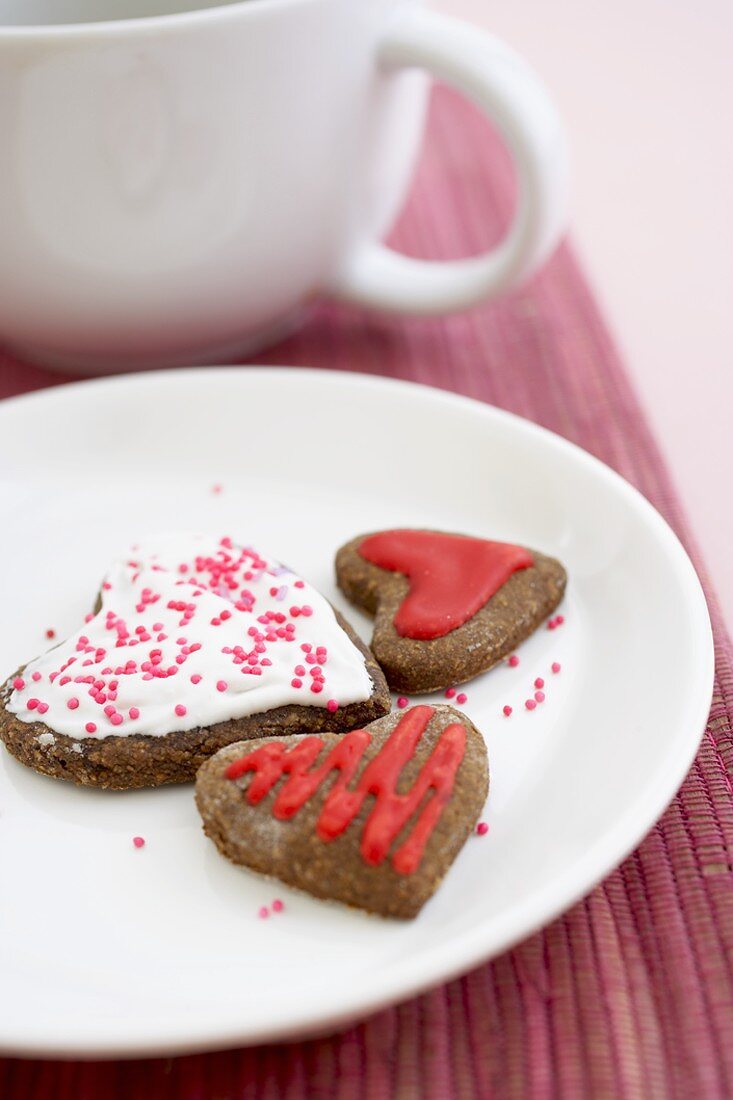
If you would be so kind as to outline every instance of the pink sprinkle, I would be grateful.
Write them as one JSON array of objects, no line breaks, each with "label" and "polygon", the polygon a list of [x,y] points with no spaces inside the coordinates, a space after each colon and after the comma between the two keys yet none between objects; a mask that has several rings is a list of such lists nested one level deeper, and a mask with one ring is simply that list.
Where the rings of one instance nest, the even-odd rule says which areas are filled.
[{"label": "pink sprinkle", "polygon": [[87,722],[85,728],[86,732],[90,734],[94,734],[98,728],[94,722]]},{"label": "pink sprinkle", "polygon": [[38,682],[42,679],[42,675],[40,672],[37,671],[33,672],[32,677],[31,677],[34,682]]},{"label": "pink sprinkle", "polygon": [[311,692],[316,694],[320,693],[323,689],[323,684],[319,681],[314,681],[311,685]]},{"label": "pink sprinkle", "polygon": [[110,716],[110,722],[115,726],[119,726],[123,721],[123,717],[120,713],[116,712]]},{"label": "pink sprinkle", "polygon": [[503,714],[507,717],[511,716],[513,712],[513,708],[509,705],[505,705],[503,708]]},{"label": "pink sprinkle", "polygon": [[31,710],[35,710],[39,705],[39,700],[36,698],[30,698],[27,703],[27,709]]},{"label": "pink sprinkle", "polygon": [[339,710],[339,703],[334,699],[330,699],[327,703],[327,708],[329,712],[334,713]]},{"label": "pink sprinkle", "polygon": [[487,823],[482,821],[477,824],[476,831],[479,836],[483,836],[487,834],[489,830],[489,827]]},{"label": "pink sprinkle", "polygon": [[190,677],[192,684],[198,684],[201,680],[202,678],[200,674],[195,674]]},{"label": "pink sprinkle", "polygon": [[275,899],[272,904],[272,908],[273,912],[279,913],[284,910],[284,903],[279,899]]},{"label": "pink sprinkle", "polygon": [[219,495],[222,491],[222,485],[217,483],[213,485],[211,490],[214,495]]},{"label": "pink sprinkle", "polygon": [[45,632],[45,635],[48,640],[55,638],[57,632],[52,628],[48,628]]},{"label": "pink sprinkle", "polygon": [[228,687],[227,681],[219,680],[216,685],[218,692],[225,692]]},{"label": "pink sprinkle", "polygon": [[518,666],[520,662],[519,658],[515,653],[509,657],[508,662],[509,667],[513,668]]},{"label": "pink sprinkle", "polygon": [[140,712],[139,708],[135,707],[131,707],[129,710],[129,715],[130,719],[135,720],[139,718]]},{"label": "pink sprinkle", "polygon": [[561,614],[556,616],[555,621],[556,626],[560,626],[564,624],[564,616]]},{"label": "pink sprinkle", "polygon": [[462,692],[457,695],[456,702],[460,705],[464,705],[467,701],[467,695]]},{"label": "pink sprinkle", "polygon": [[79,706],[79,699],[75,697],[68,698],[67,705],[68,709],[72,710],[76,710]]},{"label": "pink sprinkle", "polygon": [[545,685],[544,681],[541,677],[537,677],[534,682],[534,686],[538,689],[542,689]]},{"label": "pink sprinkle", "polygon": [[445,690],[445,697],[450,699],[456,695],[456,688],[450,687]]},{"label": "pink sprinkle", "polygon": [[25,685],[25,681],[20,677],[16,677],[13,681],[13,686],[15,690],[20,691],[24,689]]},{"label": "pink sprinkle", "polygon": [[554,674],[558,674],[561,670],[562,665],[558,662],[554,662],[551,667],[552,671]]},{"label": "pink sprinkle", "polygon": [[181,704],[177,704],[175,707],[175,712],[177,716],[182,717],[186,715],[187,709],[185,705]]},{"label": "pink sprinkle", "polygon": [[262,906],[258,911],[258,915],[260,919],[267,919],[270,914],[268,909],[266,906]]},{"label": "pink sprinkle", "polygon": [[296,677],[291,680],[291,686],[297,689],[302,687],[302,680]]},{"label": "pink sprinkle", "polygon": [[397,700],[397,706],[401,709],[405,709],[409,704],[409,699],[403,696],[399,696]]},{"label": "pink sprinkle", "polygon": [[545,694],[542,690],[535,691],[534,697],[537,703],[541,703],[545,701]]},{"label": "pink sprinkle", "polygon": [[38,712],[41,714],[45,714],[49,708],[49,704],[42,702],[38,702]]},{"label": "pink sprinkle", "polygon": [[91,622],[93,620],[94,616],[93,612],[88,612],[84,617],[84,622],[87,623]]},{"label": "pink sprinkle", "polygon": [[525,701],[525,706],[527,710],[532,711],[536,708],[537,704],[534,699],[529,699]]},{"label": "pink sprinkle", "polygon": [[140,836],[134,836],[133,839],[133,844],[135,848],[140,849],[145,846],[145,839]]}]

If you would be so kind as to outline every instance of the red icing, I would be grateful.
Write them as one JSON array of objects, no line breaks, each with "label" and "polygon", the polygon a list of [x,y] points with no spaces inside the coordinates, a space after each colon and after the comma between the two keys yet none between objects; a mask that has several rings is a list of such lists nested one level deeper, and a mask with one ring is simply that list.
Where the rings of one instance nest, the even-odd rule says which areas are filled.
[{"label": "red icing", "polygon": [[232,781],[251,771],[255,773],[245,794],[250,805],[257,805],[286,774],[287,780],[276,795],[272,813],[280,820],[290,820],[310,799],[333,770],[340,772],[327,795],[316,826],[317,835],[326,842],[340,836],[358,815],[366,798],[371,795],[375,800],[362,832],[361,853],[366,862],[376,867],[386,859],[395,840],[420,807],[429,791],[433,791],[408,833],[391,858],[394,869],[402,875],[418,870],[426,845],[452,794],[455,778],[465,752],[465,728],[459,724],[449,725],[442,733],[432,753],[408,792],[398,793],[397,788],[403,768],[411,758],[435,711],[431,706],[417,706],[404,715],[378,754],[367,764],[353,788],[349,788],[371,739],[367,730],[355,730],[341,738],[319,766],[314,766],[324,746],[322,739],[308,735],[291,750],[283,743],[266,744],[231,763],[224,773]]},{"label": "red icing", "polygon": [[409,578],[410,589],[393,620],[399,636],[422,640],[432,640],[446,635],[472,618],[518,570],[534,565],[533,556],[523,548],[508,544],[448,534],[414,530],[395,530],[376,534],[365,539],[359,547],[360,555],[373,564],[387,570],[403,574]]}]

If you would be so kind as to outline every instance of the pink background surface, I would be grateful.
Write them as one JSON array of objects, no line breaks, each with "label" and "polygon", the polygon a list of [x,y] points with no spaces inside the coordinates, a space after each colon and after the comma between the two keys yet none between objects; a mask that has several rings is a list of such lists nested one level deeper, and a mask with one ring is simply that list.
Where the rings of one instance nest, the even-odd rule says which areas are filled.
[{"label": "pink background surface", "polygon": [[728,548],[733,532],[733,510],[720,508],[733,468],[733,432],[730,424],[733,401],[733,205],[733,132],[726,122],[733,99],[733,4],[726,0],[556,0],[503,0],[432,0],[435,8],[473,21],[500,36],[531,61],[553,93],[568,125],[573,157],[573,238],[676,482],[719,593],[728,627],[733,626],[733,573]]}]

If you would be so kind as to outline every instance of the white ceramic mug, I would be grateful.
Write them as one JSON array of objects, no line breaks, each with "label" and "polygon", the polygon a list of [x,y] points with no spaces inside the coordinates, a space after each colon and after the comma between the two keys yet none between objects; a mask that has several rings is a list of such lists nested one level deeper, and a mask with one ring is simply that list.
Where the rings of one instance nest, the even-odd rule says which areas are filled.
[{"label": "white ceramic mug", "polygon": [[[314,295],[326,294],[382,310],[425,314],[458,310],[503,292],[537,268],[555,245],[566,223],[567,157],[559,116],[527,64],[496,39],[412,0],[0,0],[0,343],[40,361],[93,372],[133,365],[220,360],[270,342]],[[513,222],[504,242],[485,255],[451,263],[417,261],[380,244],[405,199],[422,133],[428,73],[442,78],[472,97],[502,130],[515,162],[520,194]]]}]

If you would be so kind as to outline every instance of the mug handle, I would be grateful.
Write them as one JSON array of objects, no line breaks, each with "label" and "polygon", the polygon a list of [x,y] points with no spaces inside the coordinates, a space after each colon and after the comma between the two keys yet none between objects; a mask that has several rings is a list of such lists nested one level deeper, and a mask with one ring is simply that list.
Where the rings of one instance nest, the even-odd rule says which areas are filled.
[{"label": "mug handle", "polygon": [[483,255],[451,262],[425,261],[409,258],[375,241],[359,246],[329,290],[338,298],[381,310],[417,314],[437,314],[464,309],[501,294],[530,276],[552,252],[566,229],[568,198],[568,156],[564,130],[555,107],[534,71],[502,41],[454,18],[416,7],[406,9],[393,20],[378,47],[378,63],[385,71],[418,67],[445,81],[473,100],[499,129],[512,156],[519,190],[513,221],[503,241]]}]

